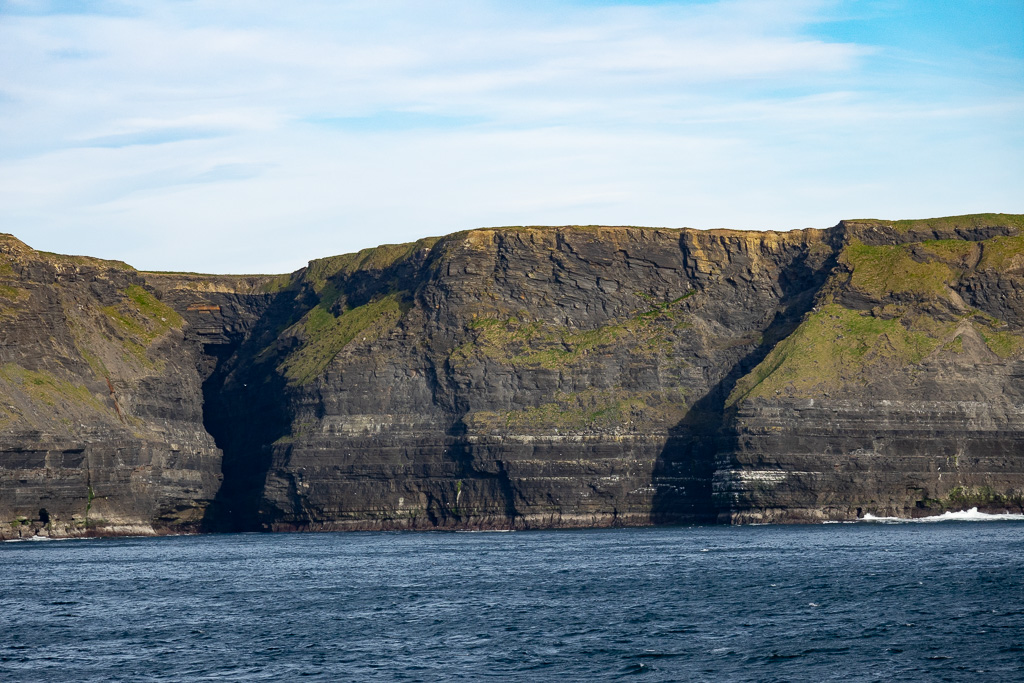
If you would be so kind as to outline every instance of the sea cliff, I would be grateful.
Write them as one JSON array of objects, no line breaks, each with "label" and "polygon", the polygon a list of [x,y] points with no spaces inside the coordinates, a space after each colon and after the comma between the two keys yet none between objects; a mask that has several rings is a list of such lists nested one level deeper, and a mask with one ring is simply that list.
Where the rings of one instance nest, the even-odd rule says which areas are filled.
[{"label": "sea cliff", "polygon": [[580,226],[481,229],[317,260],[292,275],[224,276],[138,272],[122,263],[40,253],[5,235],[0,243],[0,536],[186,532],[204,530],[294,530],[578,527],[696,522],[797,522],[853,519],[868,513],[911,517],[967,507],[1021,511],[1024,491],[1024,216],[985,214],[918,221],[844,221],[829,229],[771,232]]}]

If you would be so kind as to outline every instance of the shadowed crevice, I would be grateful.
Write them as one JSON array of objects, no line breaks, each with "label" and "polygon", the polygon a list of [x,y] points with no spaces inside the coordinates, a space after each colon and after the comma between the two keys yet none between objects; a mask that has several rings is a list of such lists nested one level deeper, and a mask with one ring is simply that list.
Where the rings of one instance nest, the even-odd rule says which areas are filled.
[{"label": "shadowed crevice", "polygon": [[837,258],[834,254],[821,267],[815,268],[808,264],[806,256],[797,259],[780,279],[783,288],[778,311],[764,330],[759,344],[736,362],[708,392],[694,403],[681,421],[670,429],[668,440],[656,461],[652,473],[653,498],[650,519],[652,524],[672,524],[716,521],[719,513],[712,494],[712,479],[716,469],[721,466],[718,459],[728,435],[732,409],[725,405],[737,382],[755,368],[779,342],[791,334],[814,305],[817,294],[837,264]]}]

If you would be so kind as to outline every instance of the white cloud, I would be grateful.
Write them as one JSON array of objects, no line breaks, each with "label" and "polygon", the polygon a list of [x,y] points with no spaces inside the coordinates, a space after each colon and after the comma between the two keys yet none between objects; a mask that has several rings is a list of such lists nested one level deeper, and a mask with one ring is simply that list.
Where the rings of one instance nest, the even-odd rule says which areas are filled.
[{"label": "white cloud", "polygon": [[[531,223],[610,223],[781,228],[825,225],[855,213],[953,213],[982,197],[991,203],[978,209],[1003,210],[1024,177],[1019,161],[1024,103],[1020,90],[970,102],[941,91],[924,101],[909,99],[869,69],[880,48],[826,40],[807,32],[808,23],[826,18],[832,2],[733,2],[592,8],[560,3],[446,3],[445,14],[425,2],[307,2],[290,4],[198,1],[119,4],[110,15],[5,16],[0,23],[0,215],[7,230],[44,249],[89,252],[153,269],[286,270],[325,254],[483,225]],[[1000,176],[987,177],[979,160],[1002,164]]]}]

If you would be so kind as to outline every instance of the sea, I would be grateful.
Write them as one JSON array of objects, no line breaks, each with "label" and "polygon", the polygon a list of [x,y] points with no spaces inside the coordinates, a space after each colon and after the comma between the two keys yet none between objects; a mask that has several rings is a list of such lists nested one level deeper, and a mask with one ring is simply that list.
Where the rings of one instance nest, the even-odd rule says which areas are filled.
[{"label": "sea", "polygon": [[1024,515],[991,516],[972,512],[915,522],[884,518],[855,523],[806,526],[720,526],[512,532],[385,532],[221,535],[2,543],[0,552],[0,681],[618,681],[1024,681]]}]

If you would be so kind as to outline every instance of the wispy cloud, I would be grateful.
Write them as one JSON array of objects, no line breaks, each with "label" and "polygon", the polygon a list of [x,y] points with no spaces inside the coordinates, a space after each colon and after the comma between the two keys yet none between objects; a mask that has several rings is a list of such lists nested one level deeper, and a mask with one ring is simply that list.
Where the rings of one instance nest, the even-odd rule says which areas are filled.
[{"label": "wispy cloud", "polygon": [[23,2],[0,2],[0,210],[5,229],[41,246],[119,257],[146,267],[261,270],[293,268],[312,256],[483,224],[585,222],[781,228],[828,224],[844,216],[1014,210],[1024,173],[1024,87],[1011,76],[1023,72],[1024,54],[962,47],[953,58],[849,28],[885,21],[875,12],[867,20],[851,12],[861,4],[830,0],[686,2],[491,2],[456,0],[444,8],[410,0],[308,0],[282,8],[277,3],[228,1]]},{"label": "wispy cloud", "polygon": [[116,148],[139,145],[154,145],[216,137],[223,134],[216,131],[199,129],[177,128],[165,128],[132,133],[127,133],[90,138],[82,141],[79,146],[88,147]]},{"label": "wispy cloud", "polygon": [[0,0],[0,14],[27,16],[80,15],[133,16],[138,14],[131,4],[114,0]]}]

